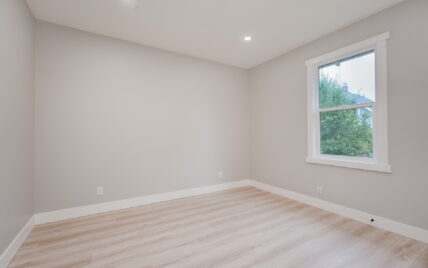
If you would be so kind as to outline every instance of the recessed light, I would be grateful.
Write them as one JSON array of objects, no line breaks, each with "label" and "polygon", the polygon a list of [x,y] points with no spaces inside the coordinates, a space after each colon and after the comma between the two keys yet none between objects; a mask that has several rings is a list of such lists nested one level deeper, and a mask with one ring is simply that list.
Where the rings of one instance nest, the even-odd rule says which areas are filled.
[{"label": "recessed light", "polygon": [[243,38],[245,39],[243,40],[247,42],[252,41],[252,36],[246,36]]},{"label": "recessed light", "polygon": [[122,3],[122,5],[128,8],[132,8],[138,10],[140,8],[139,3],[139,1],[137,0],[117,0]]}]

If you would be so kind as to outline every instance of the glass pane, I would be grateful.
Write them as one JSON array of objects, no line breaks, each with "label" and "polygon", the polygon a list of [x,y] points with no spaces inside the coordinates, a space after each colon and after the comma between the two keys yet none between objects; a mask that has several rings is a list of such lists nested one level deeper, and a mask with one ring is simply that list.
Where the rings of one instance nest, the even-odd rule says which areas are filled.
[{"label": "glass pane", "polygon": [[358,157],[373,157],[373,151],[372,118],[372,109],[364,107],[364,108],[339,110],[335,111],[320,112],[321,149],[320,149],[322,154],[333,155],[338,155]]},{"label": "glass pane", "polygon": [[319,104],[320,108],[327,108],[345,105],[359,104],[375,102],[375,54],[373,50],[353,57],[344,59],[330,64],[319,67]]}]

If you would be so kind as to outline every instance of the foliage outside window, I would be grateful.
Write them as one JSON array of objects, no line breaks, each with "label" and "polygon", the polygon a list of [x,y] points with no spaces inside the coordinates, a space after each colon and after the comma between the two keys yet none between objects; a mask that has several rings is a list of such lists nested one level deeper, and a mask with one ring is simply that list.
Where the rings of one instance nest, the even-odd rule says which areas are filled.
[{"label": "foliage outside window", "polygon": [[[363,93],[366,92],[373,96],[374,86],[374,52],[373,51],[348,59],[343,60],[319,68],[319,105],[321,109],[320,114],[320,137],[321,153],[329,155],[339,155],[359,157],[373,157],[372,113],[371,105],[375,102]],[[323,111],[322,108],[341,108],[344,104],[349,106],[366,103],[366,107],[351,108],[336,110],[331,110]],[[352,90],[350,90],[349,81],[339,81],[341,75],[349,78],[352,84]],[[358,79],[364,79],[364,83],[359,83]],[[360,71],[359,68],[365,68],[365,71]],[[365,86],[368,88],[359,88],[359,86]],[[341,65],[348,65],[342,69]],[[346,75],[341,74],[345,71]]]}]

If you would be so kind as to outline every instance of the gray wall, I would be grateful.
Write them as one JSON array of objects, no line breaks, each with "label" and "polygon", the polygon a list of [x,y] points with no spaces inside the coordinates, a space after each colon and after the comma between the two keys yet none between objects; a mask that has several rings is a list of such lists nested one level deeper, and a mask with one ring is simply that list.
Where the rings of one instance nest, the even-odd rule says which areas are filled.
[{"label": "gray wall", "polygon": [[[332,34],[257,67],[250,72],[252,123],[252,177],[257,180],[350,207],[428,229],[428,193],[427,157],[428,145],[428,104],[428,48],[428,0],[411,0],[399,5]],[[390,160],[393,170],[392,174],[374,172],[311,164],[305,162],[307,151],[306,90],[306,75],[305,60],[309,59],[387,31],[392,35],[388,45],[388,92]],[[316,192],[316,185],[324,185],[324,193],[320,196]]]},{"label": "gray wall", "polygon": [[[248,72],[243,70],[138,45],[46,23],[38,22],[36,28],[36,69],[35,198],[36,212],[46,211],[177,190],[249,178],[249,150],[250,144]],[[104,186],[104,196],[96,196],[96,186]],[[217,171],[223,171],[225,178],[218,178]]]},{"label": "gray wall", "polygon": [[[426,78],[428,57],[428,38],[423,31],[428,25],[428,1],[411,0],[344,29],[255,68],[249,73],[239,69],[41,22],[36,26],[36,88],[35,177],[34,198],[37,212],[52,210],[249,178],[250,130],[248,78],[250,78],[251,110],[252,178],[268,183],[424,228],[428,228],[428,217],[426,211],[428,182],[424,166],[427,162],[428,138],[427,115],[428,83]],[[305,60],[387,31],[391,33],[388,50],[389,86],[389,120],[390,156],[393,172],[389,174],[317,165],[306,163],[306,77]],[[0,1],[0,34],[3,40],[0,44],[0,128],[1,156],[0,181],[0,253],[4,250],[33,213],[33,181],[33,54],[34,20],[23,0]],[[105,186],[105,195],[95,196],[96,186]],[[316,185],[324,185],[324,194],[316,195]],[[224,178],[217,178],[217,171],[224,171]]]},{"label": "gray wall", "polygon": [[1,0],[0,6],[0,137],[0,254],[3,252],[16,235],[27,222],[33,214],[33,138],[34,116],[33,112],[34,80],[34,20],[24,0]]}]

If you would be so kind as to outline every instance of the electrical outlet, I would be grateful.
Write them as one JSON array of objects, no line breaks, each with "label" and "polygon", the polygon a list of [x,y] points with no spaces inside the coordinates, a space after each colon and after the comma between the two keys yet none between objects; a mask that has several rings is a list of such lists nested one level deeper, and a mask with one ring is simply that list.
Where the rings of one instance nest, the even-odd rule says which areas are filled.
[{"label": "electrical outlet", "polygon": [[218,175],[217,173],[218,178],[223,178],[223,172],[222,171],[218,171]]},{"label": "electrical outlet", "polygon": [[322,185],[318,185],[317,188],[317,192],[318,194],[322,194],[323,192],[323,186]]},{"label": "electrical outlet", "polygon": [[97,195],[103,195],[103,188],[104,187],[101,186],[97,187]]}]

